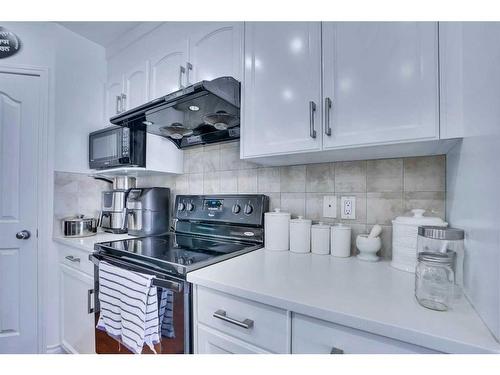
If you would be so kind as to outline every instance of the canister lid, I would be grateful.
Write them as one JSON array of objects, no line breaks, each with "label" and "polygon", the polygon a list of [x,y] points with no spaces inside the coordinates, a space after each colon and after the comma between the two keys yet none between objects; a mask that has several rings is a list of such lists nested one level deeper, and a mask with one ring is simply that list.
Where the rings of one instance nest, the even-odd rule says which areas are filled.
[{"label": "canister lid", "polygon": [[298,216],[297,218],[293,219],[290,220],[291,223],[300,223],[311,224],[312,222],[312,220],[308,219],[304,219],[303,216]]},{"label": "canister lid", "polygon": [[422,252],[418,254],[418,261],[424,261],[433,263],[444,264],[453,264],[456,253],[453,251],[449,250],[445,253],[435,252]]},{"label": "canister lid", "polygon": [[419,225],[432,226],[446,227],[448,224],[438,217],[424,216],[425,210],[421,209],[414,209],[410,211],[413,213],[413,216],[400,216],[393,220],[393,224]]},{"label": "canister lid", "polygon": [[447,228],[436,226],[418,226],[418,235],[427,238],[442,240],[450,240],[448,241],[457,240],[464,240],[464,231],[460,229],[452,228]]},{"label": "canister lid", "polygon": [[319,223],[311,225],[313,229],[324,230],[330,230],[330,225],[326,224],[325,223],[320,221]]},{"label": "canister lid", "polygon": [[281,212],[281,209],[279,208],[275,208],[274,211],[268,212],[265,213],[265,216],[286,216],[290,217],[290,213],[286,212]]}]

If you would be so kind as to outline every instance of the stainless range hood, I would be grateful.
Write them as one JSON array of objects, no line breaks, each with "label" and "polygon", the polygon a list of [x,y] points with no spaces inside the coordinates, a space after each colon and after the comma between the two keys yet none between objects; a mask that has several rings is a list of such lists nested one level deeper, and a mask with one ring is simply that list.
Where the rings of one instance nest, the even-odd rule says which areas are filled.
[{"label": "stainless range hood", "polygon": [[179,148],[184,148],[196,145],[236,140],[240,138],[240,83],[232,77],[221,77],[210,81],[202,81],[117,115],[110,119],[111,123],[133,129],[139,129],[168,138]]}]

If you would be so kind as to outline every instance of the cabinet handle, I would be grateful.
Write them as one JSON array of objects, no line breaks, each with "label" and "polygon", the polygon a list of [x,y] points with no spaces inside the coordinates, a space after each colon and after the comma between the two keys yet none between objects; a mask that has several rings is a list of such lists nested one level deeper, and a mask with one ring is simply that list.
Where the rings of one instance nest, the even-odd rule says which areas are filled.
[{"label": "cabinet handle", "polygon": [[252,328],[254,324],[253,320],[247,319],[241,321],[228,317],[226,311],[222,310],[217,310],[213,315],[213,317],[224,321],[245,329],[250,329]]},{"label": "cabinet handle", "polygon": [[125,94],[121,94],[121,112],[124,112],[127,108],[126,102],[127,98],[127,95]]},{"label": "cabinet handle", "polygon": [[190,71],[194,70],[193,69],[193,65],[190,62],[186,62],[187,71],[186,74],[186,85],[189,86],[190,84]]},{"label": "cabinet handle", "polygon": [[92,296],[94,292],[94,290],[93,289],[89,289],[87,294],[88,314],[90,314],[94,313],[94,308],[92,306]]},{"label": "cabinet handle", "polygon": [[330,354],[344,354],[344,350],[334,347],[332,347]]},{"label": "cabinet handle", "polygon": [[328,97],[326,97],[325,100],[325,133],[327,136],[331,136],[332,133],[330,125],[330,110],[332,106],[332,100]]},{"label": "cabinet handle", "polygon": [[316,132],[314,124],[314,114],[316,110],[316,104],[312,101],[309,102],[310,121],[310,134],[311,138],[316,138]]},{"label": "cabinet handle", "polygon": [[116,96],[116,114],[119,114],[121,110],[121,96]]},{"label": "cabinet handle", "polygon": [[78,262],[78,263],[80,262],[80,258],[72,256],[73,255],[68,255],[70,256],[67,256],[64,258],[72,262]]},{"label": "cabinet handle", "polygon": [[182,84],[182,76],[186,71],[185,67],[181,65],[179,68],[179,89],[185,88],[184,87]]}]

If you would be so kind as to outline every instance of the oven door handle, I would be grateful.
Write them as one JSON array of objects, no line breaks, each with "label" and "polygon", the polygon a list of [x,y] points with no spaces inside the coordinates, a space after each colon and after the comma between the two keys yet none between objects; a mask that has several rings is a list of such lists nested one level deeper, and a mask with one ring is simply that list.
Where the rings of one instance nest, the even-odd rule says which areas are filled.
[{"label": "oven door handle", "polygon": [[89,259],[94,265],[99,266],[100,260],[108,262],[113,265],[124,268],[129,269],[147,274],[155,276],[152,280],[152,285],[172,290],[176,292],[181,292],[183,289],[183,284],[169,279],[163,278],[168,275],[165,276],[141,266],[127,262],[125,262],[113,257],[108,257],[101,254],[90,254]]}]

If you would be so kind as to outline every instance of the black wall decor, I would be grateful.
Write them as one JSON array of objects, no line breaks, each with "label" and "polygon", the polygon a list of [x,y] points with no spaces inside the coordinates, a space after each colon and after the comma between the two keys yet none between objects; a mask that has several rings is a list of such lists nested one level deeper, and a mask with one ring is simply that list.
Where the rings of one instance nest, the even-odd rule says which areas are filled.
[{"label": "black wall decor", "polygon": [[0,26],[0,58],[6,58],[11,56],[15,54],[19,51],[21,47],[21,43],[19,39],[15,34]]}]

